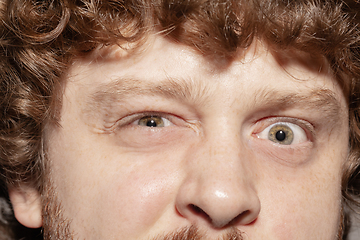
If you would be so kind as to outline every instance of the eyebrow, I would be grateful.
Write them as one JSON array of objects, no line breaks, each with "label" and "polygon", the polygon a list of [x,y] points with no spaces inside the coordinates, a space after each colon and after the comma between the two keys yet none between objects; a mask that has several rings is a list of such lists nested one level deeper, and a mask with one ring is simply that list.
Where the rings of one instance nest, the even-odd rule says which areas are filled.
[{"label": "eyebrow", "polygon": [[204,85],[191,79],[176,79],[168,78],[164,81],[155,84],[150,82],[131,78],[122,78],[107,84],[100,85],[95,92],[91,94],[87,105],[97,106],[109,104],[120,101],[130,96],[158,96],[193,103],[201,101],[201,102],[206,101],[207,97],[211,95],[210,90]]},{"label": "eyebrow", "polygon": [[305,110],[321,112],[322,115],[336,122],[338,121],[340,116],[341,110],[341,105],[334,92],[329,89],[319,88],[315,88],[308,92],[304,93],[292,92],[294,93],[283,93],[279,91],[275,90],[262,89],[258,91],[255,97],[255,105],[259,105],[263,108],[267,108],[273,106],[277,106],[279,110],[286,109],[293,107],[300,107]]},{"label": "eyebrow", "polygon": [[[88,111],[98,111],[103,108],[111,106],[115,103],[120,102],[128,97],[141,96],[160,96],[165,98],[178,100],[182,102],[186,102],[200,104],[204,104],[213,95],[212,91],[204,84],[188,79],[176,79],[168,78],[158,83],[149,82],[142,80],[130,78],[121,78],[106,84],[100,85],[95,92],[91,94],[87,105]],[[251,109],[262,109],[275,108],[279,110],[295,107],[311,111],[317,111],[333,121],[338,121],[341,111],[341,105],[334,92],[328,89],[318,88],[305,93],[282,91],[266,88],[262,88],[254,92],[254,100],[252,105],[248,106]]]}]

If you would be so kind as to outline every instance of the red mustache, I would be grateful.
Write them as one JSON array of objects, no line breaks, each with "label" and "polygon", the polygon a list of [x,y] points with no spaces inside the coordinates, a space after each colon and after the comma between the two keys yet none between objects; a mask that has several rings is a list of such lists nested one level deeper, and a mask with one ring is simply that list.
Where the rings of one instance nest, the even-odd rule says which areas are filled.
[{"label": "red mustache", "polygon": [[[164,236],[157,237],[152,240],[203,240],[208,239],[205,234],[200,232],[198,228],[194,226],[190,226],[192,227],[187,227],[179,230],[173,233],[167,234]],[[242,233],[237,229],[233,228],[230,230],[222,236],[218,237],[217,240],[242,240],[244,239]]]}]

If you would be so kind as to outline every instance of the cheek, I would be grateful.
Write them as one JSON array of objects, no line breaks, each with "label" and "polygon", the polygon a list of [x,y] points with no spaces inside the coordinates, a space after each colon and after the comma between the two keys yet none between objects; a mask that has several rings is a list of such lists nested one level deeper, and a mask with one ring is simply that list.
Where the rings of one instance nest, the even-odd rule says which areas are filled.
[{"label": "cheek", "polygon": [[262,204],[263,217],[267,219],[271,219],[270,231],[275,235],[274,239],[309,239],[309,236],[313,236],[313,239],[335,239],[339,224],[341,208],[341,199],[340,176],[336,176],[324,172],[302,171],[304,172],[294,172],[290,175],[278,173],[277,177],[273,177],[268,182],[272,184],[263,185],[263,189],[271,189],[271,191],[263,190],[261,198],[263,199]]},{"label": "cheek", "polygon": [[[53,177],[66,217],[73,220],[72,227],[82,236],[86,236],[86,239],[101,239],[118,238],[113,234],[121,232],[125,236],[135,236],[134,239],[140,238],[143,233],[147,232],[154,227],[164,214],[176,214],[173,202],[176,197],[181,167],[180,163],[186,147],[175,147],[159,152],[146,151],[145,153],[132,151],[125,152],[116,145],[109,145],[107,140],[98,140],[95,147],[91,138],[81,139],[82,147],[75,145],[80,139],[70,138],[65,144],[58,147],[62,150],[49,153],[54,156],[52,165]],[[107,144],[100,144],[105,141]],[[84,146],[89,146],[85,150]]]},{"label": "cheek", "polygon": [[141,131],[137,129],[124,130],[120,133],[111,135],[103,134],[96,134],[89,132],[85,126],[70,121],[48,140],[52,144],[49,150],[49,155],[53,181],[63,208],[64,217],[72,220],[71,228],[85,239],[118,239],[117,233],[121,233],[124,238],[133,239],[140,239],[145,233],[157,228],[161,224],[169,226],[168,217],[177,215],[174,203],[181,180],[181,161],[189,148],[197,138],[196,132],[189,128],[172,128],[164,133],[155,131]]},{"label": "cheek", "polygon": [[293,202],[292,205],[286,205],[284,204],[280,214],[277,217],[282,220],[274,225],[272,229],[277,239],[309,239],[309,236],[315,237],[310,239],[325,239],[334,240],[336,237],[340,216],[339,214],[340,210],[340,204],[331,203],[323,201],[323,204],[312,204],[306,201],[301,201]]},{"label": "cheek", "polygon": [[[259,231],[266,229],[266,232],[271,233],[271,237],[267,236],[268,239],[325,239],[334,240],[337,236],[341,212],[341,175],[342,163],[346,158],[347,148],[346,141],[336,144],[328,141],[323,144],[318,144],[316,149],[309,152],[312,154],[294,154],[292,158],[279,159],[267,154],[262,151],[253,152],[255,161],[259,170],[258,192],[261,203],[261,212],[257,223],[259,224]],[[300,161],[297,159],[306,159]]]},{"label": "cheek", "polygon": [[102,222],[107,222],[113,226],[119,224],[116,228],[122,228],[119,232],[132,234],[140,230],[149,230],[158,221],[170,205],[175,197],[174,189],[176,189],[176,173],[159,167],[155,167],[147,166],[148,172],[133,170],[128,173],[123,173],[121,177],[117,175],[109,177],[110,184],[100,187],[102,194],[95,201],[106,203],[107,206],[98,209],[97,215],[103,217]]}]

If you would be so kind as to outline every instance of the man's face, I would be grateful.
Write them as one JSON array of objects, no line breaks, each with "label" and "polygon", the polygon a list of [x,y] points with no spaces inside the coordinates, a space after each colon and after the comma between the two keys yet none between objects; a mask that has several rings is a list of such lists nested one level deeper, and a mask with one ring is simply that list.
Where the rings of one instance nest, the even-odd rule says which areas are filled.
[{"label": "man's face", "polygon": [[267,239],[336,239],[341,216],[341,178],[342,166],[348,152],[348,125],[347,104],[343,94],[327,65],[295,53],[273,54],[258,41],[232,61],[208,60],[188,47],[156,37],[151,39],[137,53],[129,53],[117,47],[99,50],[85,59],[79,60],[71,67],[66,80],[61,113],[60,126],[54,126],[45,134],[49,163],[51,186],[62,209],[62,217],[70,221],[69,225],[75,239],[115,239],[138,240],[162,236],[194,225],[203,239],[218,239],[237,229],[244,239],[258,240]]}]

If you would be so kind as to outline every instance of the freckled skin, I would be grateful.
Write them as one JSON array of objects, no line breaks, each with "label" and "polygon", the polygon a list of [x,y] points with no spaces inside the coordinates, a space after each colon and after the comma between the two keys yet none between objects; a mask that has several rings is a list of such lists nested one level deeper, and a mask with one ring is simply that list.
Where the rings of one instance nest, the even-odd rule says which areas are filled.
[{"label": "freckled skin", "polygon": [[[315,71],[297,61],[289,60],[285,66],[279,64],[265,46],[258,42],[245,52],[245,59],[235,59],[220,71],[195,51],[156,36],[138,56],[122,59],[123,54],[113,54],[109,59],[93,61],[89,59],[78,60],[70,69],[64,95],[59,129],[54,127],[46,133],[47,145],[52,180],[62,205],[64,217],[72,220],[71,229],[79,239],[144,239],[195,224],[208,234],[206,239],[216,239],[232,227],[239,229],[251,240],[271,239],[324,239],[335,240],[340,219],[341,197],[341,166],[346,157],[348,133],[346,102],[340,88],[327,68],[322,65],[323,72]],[[106,114],[101,112],[83,117],[84,101],[102,85],[125,77],[161,86],[163,81],[181,82],[198,93],[189,98],[178,99],[156,93],[143,95],[138,91],[115,102]],[[255,97],[257,92],[272,90],[283,92],[307,93],[317,88],[332,91],[339,103],[341,114],[336,126],[329,126],[329,121],[323,118],[320,110],[299,106],[282,109],[277,106],[267,106]],[[280,117],[282,122],[290,121],[300,126],[306,134],[312,135],[307,126],[323,126],[314,128],[316,137],[291,145],[280,145],[257,135]],[[172,123],[168,127],[154,128],[136,125],[136,113],[153,112],[160,113]],[[113,124],[118,124],[109,132],[94,131],[95,127],[101,128],[108,118],[116,119]],[[198,215],[192,206],[204,213]]]}]

